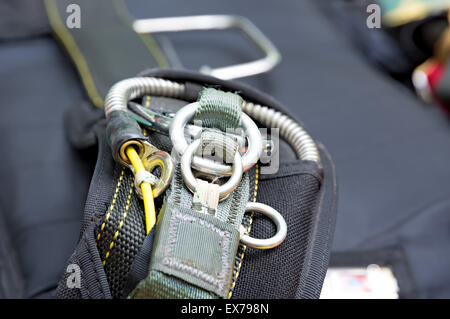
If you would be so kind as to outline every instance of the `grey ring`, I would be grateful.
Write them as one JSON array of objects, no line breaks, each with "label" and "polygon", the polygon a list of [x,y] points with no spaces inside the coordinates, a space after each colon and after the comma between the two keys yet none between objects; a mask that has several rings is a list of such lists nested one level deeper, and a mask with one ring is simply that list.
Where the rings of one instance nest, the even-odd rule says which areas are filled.
[{"label": "grey ring", "polygon": [[[191,167],[193,156],[198,147],[199,147],[202,140],[198,139],[193,141],[186,149],[182,157],[180,162],[181,170],[182,175],[186,185],[191,192],[195,191],[197,182],[195,177],[192,172]],[[235,152],[234,162],[232,166],[232,175],[225,184],[219,186],[219,192],[220,200],[224,199],[238,186],[240,182],[242,177],[243,171],[242,159],[239,152]]]},{"label": "grey ring", "polygon": [[253,202],[248,202],[245,210],[246,212],[255,211],[263,214],[271,219],[275,224],[277,229],[277,233],[273,237],[265,239],[259,239],[251,237],[246,234],[246,229],[242,225],[240,226],[241,236],[240,241],[244,244],[250,247],[258,249],[268,249],[273,248],[281,244],[285,240],[287,233],[287,225],[282,215],[277,211],[273,208],[267,205],[261,203]]},{"label": "grey ring", "polygon": [[[178,111],[172,121],[169,131],[172,144],[177,153],[183,156],[188,146],[184,133],[184,127],[194,116],[199,106],[198,101],[185,106]],[[242,125],[246,135],[248,135],[248,140],[249,146],[246,153],[242,157],[242,163],[244,172],[251,168],[260,158],[262,150],[262,138],[258,128],[252,119],[244,113],[241,115]],[[196,156],[192,159],[192,167],[205,173],[220,176],[231,175],[233,170],[231,166],[208,159]]]}]

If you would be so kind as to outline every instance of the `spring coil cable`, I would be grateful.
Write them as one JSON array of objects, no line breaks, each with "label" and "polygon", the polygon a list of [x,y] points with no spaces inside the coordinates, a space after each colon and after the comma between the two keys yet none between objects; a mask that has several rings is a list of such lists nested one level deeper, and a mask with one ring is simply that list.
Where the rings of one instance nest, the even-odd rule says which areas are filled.
[{"label": "spring coil cable", "polygon": [[[313,161],[320,165],[320,156],[316,144],[309,134],[295,120],[284,114],[271,108],[248,102],[243,102],[243,111],[251,117],[262,124],[267,127],[276,128],[280,129],[280,136],[287,141],[301,160]],[[123,80],[115,84],[108,93],[105,100],[105,113],[107,120],[111,113],[117,110],[121,110],[126,111],[128,101],[143,95],[153,95],[174,98],[180,98],[184,96],[185,89],[184,85],[176,82],[159,78],[149,77],[138,77]]]},{"label": "spring coil cable", "polygon": [[288,142],[294,150],[299,158],[303,160],[307,160],[315,162],[319,164],[320,162],[320,156],[316,144],[309,134],[293,119],[286,115],[269,107],[244,101],[243,106],[243,111],[256,120],[268,127],[277,128],[280,130],[280,136]]}]

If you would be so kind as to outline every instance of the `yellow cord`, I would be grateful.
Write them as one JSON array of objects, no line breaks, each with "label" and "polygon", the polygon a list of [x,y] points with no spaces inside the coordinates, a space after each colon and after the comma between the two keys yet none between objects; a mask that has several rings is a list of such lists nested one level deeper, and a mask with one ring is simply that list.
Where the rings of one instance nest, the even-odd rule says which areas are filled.
[{"label": "yellow cord", "polygon": [[[152,190],[150,183],[146,182],[142,182],[140,186],[142,191],[144,206],[146,230],[147,235],[156,223],[156,215]],[[126,153],[135,171],[135,174],[141,171],[145,170],[145,168],[140,157],[138,155],[136,151],[131,145],[126,148]]]}]

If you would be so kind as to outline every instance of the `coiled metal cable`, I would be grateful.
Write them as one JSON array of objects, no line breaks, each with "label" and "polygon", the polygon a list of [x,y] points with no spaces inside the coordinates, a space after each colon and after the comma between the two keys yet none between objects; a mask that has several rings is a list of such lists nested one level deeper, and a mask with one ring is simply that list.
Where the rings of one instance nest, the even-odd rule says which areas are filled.
[{"label": "coiled metal cable", "polygon": [[[320,164],[320,157],[318,149],[314,141],[298,122],[286,115],[269,107],[244,101],[243,106],[243,111],[265,126],[273,128],[279,128],[280,132],[280,136],[286,140],[294,150],[299,159],[312,161]],[[183,98],[185,91],[185,85],[173,81],[152,77],[137,77],[120,81],[113,86],[108,93],[105,100],[105,114],[107,118],[113,111],[120,110],[126,111],[128,101],[147,94],[175,98]]]},{"label": "coiled metal cable", "polygon": [[185,88],[183,84],[159,78],[149,77],[137,77],[123,80],[112,86],[107,95],[105,101],[105,114],[107,118],[113,111],[120,110],[126,111],[128,101],[147,94],[166,97],[179,98],[183,96]]},{"label": "coiled metal cable", "polygon": [[243,106],[243,111],[256,120],[268,127],[275,128],[279,128],[281,137],[285,139],[291,146],[294,150],[299,158],[303,160],[307,160],[320,163],[320,156],[316,145],[314,141],[298,122],[286,115],[269,107],[244,101]]}]

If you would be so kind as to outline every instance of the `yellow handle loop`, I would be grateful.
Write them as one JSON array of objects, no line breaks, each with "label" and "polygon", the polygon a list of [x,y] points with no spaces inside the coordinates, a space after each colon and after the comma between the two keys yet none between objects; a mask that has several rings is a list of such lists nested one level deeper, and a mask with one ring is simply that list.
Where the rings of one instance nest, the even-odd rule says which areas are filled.
[{"label": "yellow handle loop", "polygon": [[[154,198],[152,192],[151,184],[147,182],[142,182],[140,186],[142,191],[142,194],[144,205],[145,218],[146,228],[147,235],[154,226],[156,222],[156,215],[154,203]],[[143,164],[141,159],[136,151],[131,145],[126,148],[126,153],[135,171],[135,175],[141,171],[145,171],[145,168]]]}]

